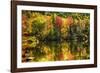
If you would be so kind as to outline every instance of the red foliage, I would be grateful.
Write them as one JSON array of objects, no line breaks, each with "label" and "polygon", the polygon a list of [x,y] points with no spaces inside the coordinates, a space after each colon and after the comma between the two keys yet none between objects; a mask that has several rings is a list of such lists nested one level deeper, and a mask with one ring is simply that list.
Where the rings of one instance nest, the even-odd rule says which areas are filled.
[{"label": "red foliage", "polygon": [[55,22],[58,27],[60,27],[62,25],[62,21],[63,22],[61,17],[60,16],[56,16],[56,18]]}]

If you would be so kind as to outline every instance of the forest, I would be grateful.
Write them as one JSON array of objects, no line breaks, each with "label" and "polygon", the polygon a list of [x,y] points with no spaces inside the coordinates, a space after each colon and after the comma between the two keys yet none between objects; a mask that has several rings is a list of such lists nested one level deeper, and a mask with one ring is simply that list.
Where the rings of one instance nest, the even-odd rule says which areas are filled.
[{"label": "forest", "polygon": [[78,60],[83,60],[90,59],[90,25],[90,15],[89,13],[85,13],[69,12],[52,12],[40,11],[22,10],[22,44],[22,62],[39,62],[56,61],[61,61]]}]

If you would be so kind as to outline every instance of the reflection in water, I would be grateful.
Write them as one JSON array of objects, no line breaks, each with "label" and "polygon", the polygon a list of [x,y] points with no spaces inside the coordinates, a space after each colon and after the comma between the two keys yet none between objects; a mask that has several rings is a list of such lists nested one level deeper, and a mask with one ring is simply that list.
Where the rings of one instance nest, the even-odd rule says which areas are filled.
[{"label": "reflection in water", "polygon": [[[28,62],[34,62],[32,61],[37,62],[52,61],[58,61],[73,60],[79,60],[83,59],[81,60],[85,59],[89,59],[89,54],[87,50],[86,49],[88,48],[83,48],[79,45],[77,44],[79,43],[74,44],[75,43],[71,43],[66,40],[65,41],[63,40],[59,41],[48,41],[50,42],[44,41],[45,42],[41,41],[35,41],[34,45],[33,43],[31,44],[35,46],[31,47],[28,46],[28,49],[23,49],[25,50],[21,51],[26,53],[24,59],[23,57],[23,61]],[[32,42],[28,40],[29,44],[30,43]],[[72,44],[73,45],[75,46],[73,48]]]}]

